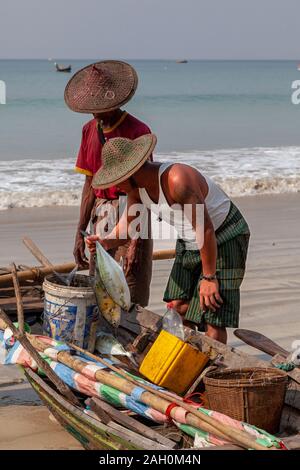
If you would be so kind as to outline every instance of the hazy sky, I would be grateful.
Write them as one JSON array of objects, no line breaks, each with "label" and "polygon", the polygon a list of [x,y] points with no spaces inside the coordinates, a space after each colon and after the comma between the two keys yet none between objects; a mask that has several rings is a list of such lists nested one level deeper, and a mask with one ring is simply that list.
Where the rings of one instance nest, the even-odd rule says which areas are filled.
[{"label": "hazy sky", "polygon": [[132,59],[136,58],[241,59],[300,59],[300,0],[48,0],[0,0],[0,58],[117,58]]}]

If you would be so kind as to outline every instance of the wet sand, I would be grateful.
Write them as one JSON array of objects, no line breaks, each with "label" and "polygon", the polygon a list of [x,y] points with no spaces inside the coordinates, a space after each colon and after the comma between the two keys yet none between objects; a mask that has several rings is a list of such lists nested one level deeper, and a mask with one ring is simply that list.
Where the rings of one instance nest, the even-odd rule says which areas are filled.
[{"label": "wet sand", "polygon": [[[292,341],[300,338],[300,318],[299,314],[300,292],[300,193],[289,195],[248,197],[235,201],[243,212],[250,226],[252,232],[246,276],[242,288],[240,326],[262,332],[287,349],[291,348]],[[0,266],[5,266],[14,261],[19,264],[32,265],[36,262],[21,241],[24,235],[30,236],[53,262],[71,261],[74,235],[78,214],[78,208],[58,207],[56,208],[16,209],[0,212],[0,233],[1,241]],[[9,383],[20,378],[20,373],[17,368],[0,366],[0,449],[35,448],[81,448],[76,442],[56,424],[49,421],[47,411],[41,404],[27,383]],[[150,304],[150,309],[163,313],[165,309],[162,297],[172,261],[158,261],[154,265]],[[258,351],[244,345],[230,332],[229,341],[232,346],[238,346],[242,350],[263,357]],[[172,242],[155,242],[155,249],[173,247]]]}]

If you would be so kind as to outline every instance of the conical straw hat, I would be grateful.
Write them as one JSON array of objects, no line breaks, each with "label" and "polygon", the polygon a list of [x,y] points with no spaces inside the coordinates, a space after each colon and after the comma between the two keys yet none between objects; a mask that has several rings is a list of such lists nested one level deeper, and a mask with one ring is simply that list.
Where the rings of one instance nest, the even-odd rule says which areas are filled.
[{"label": "conical straw hat", "polygon": [[138,82],[138,78],[136,72],[132,66],[124,62],[123,61],[103,61],[92,64],[80,70],[71,78],[66,87],[64,95],[65,101],[69,108],[74,111],[84,113],[93,113],[108,112],[120,107],[130,100],[136,90]]},{"label": "conical straw hat", "polygon": [[147,134],[132,140],[125,138],[113,138],[107,141],[103,147],[102,152],[102,166],[94,176],[92,183],[93,188],[105,189],[123,182],[136,172],[146,161],[154,150],[157,140],[156,136],[153,134]]}]

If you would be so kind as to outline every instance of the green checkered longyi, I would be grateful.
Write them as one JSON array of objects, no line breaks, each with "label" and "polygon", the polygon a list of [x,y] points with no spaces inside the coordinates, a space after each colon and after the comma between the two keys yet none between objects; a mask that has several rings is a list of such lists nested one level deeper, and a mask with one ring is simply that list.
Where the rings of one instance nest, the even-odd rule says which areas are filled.
[{"label": "green checkered longyi", "polygon": [[203,311],[200,306],[199,291],[199,284],[202,278],[202,265],[199,251],[194,251],[186,250],[184,241],[178,239],[176,247],[176,257],[170,275],[164,296],[164,301],[168,302],[175,299],[190,300],[189,307],[184,319],[197,323],[203,328],[205,323],[221,327],[238,327],[239,321],[240,299],[240,287],[245,273],[246,261],[250,233],[248,225],[237,207],[231,202],[231,207],[228,215],[223,223],[216,232],[216,236],[218,248],[217,265],[217,277],[219,281],[220,290],[220,294],[223,300],[222,306],[215,312],[211,310]]}]

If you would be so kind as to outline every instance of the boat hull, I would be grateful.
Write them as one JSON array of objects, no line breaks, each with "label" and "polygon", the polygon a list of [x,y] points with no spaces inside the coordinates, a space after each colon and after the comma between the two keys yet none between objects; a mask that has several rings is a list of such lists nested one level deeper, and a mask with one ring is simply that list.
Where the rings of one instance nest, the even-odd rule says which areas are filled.
[{"label": "boat hull", "polygon": [[25,370],[25,375],[29,382],[40,398],[64,429],[69,433],[81,444],[84,449],[89,450],[143,450],[143,448],[126,440],[126,438],[121,436],[117,432],[113,433],[107,426],[90,417],[78,408],[71,404],[55,391],[43,380],[31,370]]},{"label": "boat hull", "polygon": [[[71,404],[33,371],[26,368],[25,373],[30,383],[41,399],[65,430],[75,437],[86,450],[136,450],[167,449],[142,436],[114,423],[105,424],[85,413],[79,408]],[[255,367],[269,367],[273,365],[269,362],[264,361],[242,352],[232,347],[225,345],[206,336],[188,329],[191,336],[189,340],[195,345],[200,346],[201,350],[206,351],[213,350],[222,357],[222,366],[232,368]],[[290,378],[285,399],[285,404],[281,418],[280,435],[289,436],[298,435],[292,438],[294,448],[300,448],[300,382],[299,371],[295,370],[288,374]],[[161,317],[148,310],[138,308],[126,313],[121,319],[121,324],[118,331],[124,345],[134,342],[134,339],[141,335],[151,333],[151,341],[153,341],[161,328]],[[130,440],[128,436],[131,432]]]}]

